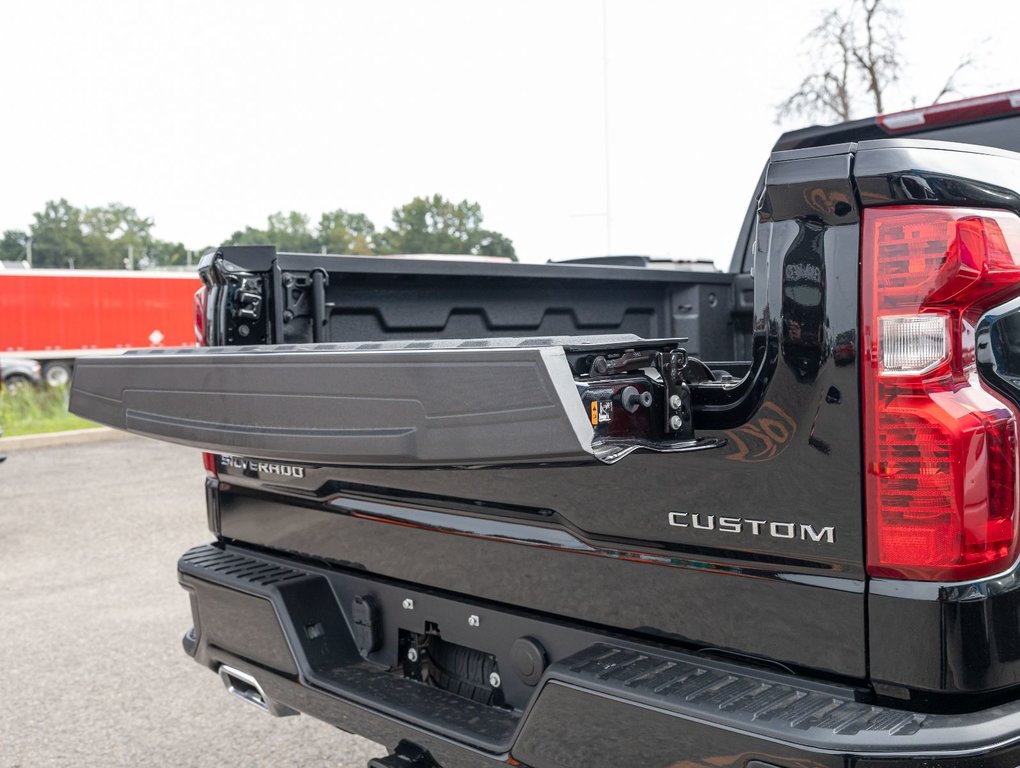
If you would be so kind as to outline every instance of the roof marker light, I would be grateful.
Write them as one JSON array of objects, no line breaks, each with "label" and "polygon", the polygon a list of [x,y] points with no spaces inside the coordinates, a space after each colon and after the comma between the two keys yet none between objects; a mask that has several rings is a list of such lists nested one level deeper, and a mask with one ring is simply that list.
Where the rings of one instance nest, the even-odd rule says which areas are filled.
[{"label": "roof marker light", "polygon": [[891,132],[903,131],[914,128],[946,126],[1003,116],[1020,111],[1020,90],[1006,92],[932,105],[878,116],[877,121],[884,130]]}]

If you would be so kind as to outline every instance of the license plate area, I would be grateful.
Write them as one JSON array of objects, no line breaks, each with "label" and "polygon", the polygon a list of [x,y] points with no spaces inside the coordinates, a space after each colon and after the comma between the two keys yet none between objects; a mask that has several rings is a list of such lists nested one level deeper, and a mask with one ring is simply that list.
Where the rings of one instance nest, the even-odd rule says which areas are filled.
[{"label": "license plate area", "polygon": [[402,662],[402,672],[404,677],[454,694],[483,705],[502,707],[506,706],[498,663],[494,655],[449,641],[443,638],[440,626],[434,622],[427,622],[424,633],[401,630],[399,634],[399,651]]}]

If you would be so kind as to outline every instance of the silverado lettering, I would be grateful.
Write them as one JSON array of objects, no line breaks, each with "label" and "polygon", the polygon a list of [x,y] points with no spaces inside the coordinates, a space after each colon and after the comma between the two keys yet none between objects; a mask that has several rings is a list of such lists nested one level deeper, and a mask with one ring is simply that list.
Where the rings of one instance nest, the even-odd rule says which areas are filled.
[{"label": "silverado lettering", "polygon": [[255,472],[262,474],[277,475],[283,477],[303,478],[305,474],[305,467],[261,461],[227,455],[220,455],[220,466]]}]

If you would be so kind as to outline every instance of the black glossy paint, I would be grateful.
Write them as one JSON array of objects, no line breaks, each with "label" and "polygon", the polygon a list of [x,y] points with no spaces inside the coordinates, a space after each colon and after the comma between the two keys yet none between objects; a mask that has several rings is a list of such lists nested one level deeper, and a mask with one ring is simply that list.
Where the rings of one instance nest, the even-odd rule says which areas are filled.
[{"label": "black glossy paint", "polygon": [[[856,651],[846,638],[861,636],[863,585],[850,579],[827,579],[773,564],[730,562],[652,549],[637,550],[543,543],[538,533],[530,541],[513,540],[514,530],[492,531],[492,517],[462,517],[464,525],[475,524],[472,533],[409,522],[414,511],[401,518],[345,510],[364,505],[337,498],[333,509],[315,509],[252,496],[233,489],[221,493],[221,531],[226,538],[329,560],[374,573],[505,604],[648,635],[665,637],[691,645],[724,648],[845,675]],[[823,643],[798,646],[806,636],[823,638]]]},{"label": "black glossy paint", "polygon": [[862,203],[865,207],[886,205],[948,205],[996,208],[1020,211],[1019,173],[1020,155],[987,147],[901,140],[902,141],[863,142],[858,145],[854,163],[854,175]]},{"label": "black glossy paint", "polygon": [[[738,384],[701,384],[694,390],[697,435],[724,438],[726,447],[682,455],[635,452],[614,465],[404,469],[308,467],[304,479],[275,479],[272,490],[233,467],[223,470],[219,506],[224,537],[360,566],[371,572],[626,630],[669,637],[690,646],[718,648],[849,678],[865,677],[864,583],[859,472],[859,421],[855,365],[857,212],[850,186],[848,154],[781,161],[771,166],[756,235],[752,372]],[[408,509],[402,521],[356,513],[345,498],[384,500]],[[406,523],[414,508],[462,515],[457,532]],[[534,545],[523,532],[529,527],[581,541],[586,550]],[[518,533],[494,539],[484,533],[499,520],[513,521]],[[287,490],[302,497],[300,504],[285,503]]]},{"label": "black glossy paint", "polygon": [[[400,737],[417,742],[446,764],[447,755],[503,758],[508,753],[536,768],[559,766],[680,765],[739,766],[754,759],[756,766],[839,766],[872,756],[926,757],[925,766],[980,765],[990,749],[1020,736],[1020,703],[965,715],[928,716],[867,703],[866,692],[697,654],[678,653],[661,645],[638,643],[566,621],[497,607],[345,569],[236,547],[199,546],[184,554],[178,564],[180,582],[191,594],[195,627],[185,641],[198,662],[214,666],[219,660],[247,670],[263,683],[272,709],[297,708],[345,728],[350,714],[362,707],[407,725]],[[407,665],[402,636],[429,626],[446,640],[485,652],[502,677],[499,706],[488,706],[439,685],[424,685]],[[516,638],[525,636],[543,647],[547,666],[527,682],[511,656]],[[355,623],[359,596],[372,600],[381,630],[375,650],[359,650]],[[297,686],[278,686],[280,674],[300,681]]]},{"label": "black glossy paint", "polygon": [[795,768],[837,768],[846,764],[839,755],[810,755],[804,750],[781,744],[771,744],[744,734],[709,728],[692,721],[680,721],[662,712],[630,706],[608,697],[593,696],[571,687],[556,685],[547,687],[531,714],[511,755],[528,765],[555,768],[638,766],[671,768],[675,766],[733,768],[744,768],[750,760],[767,761],[768,765]]},{"label": "black glossy paint", "polygon": [[[959,693],[1011,696],[1007,689],[1020,685],[1020,577],[1016,567],[1000,577],[973,582],[934,584],[870,580],[868,605],[870,671],[879,692],[892,697],[909,698],[917,705],[947,709],[973,709],[981,697],[960,698]],[[1020,212],[1020,156],[988,148],[937,145],[929,142],[862,142],[855,157],[855,175],[864,205],[945,205],[997,208]],[[1010,342],[1015,336],[1017,303],[1011,303],[988,314],[978,325],[979,371],[990,385],[1020,405],[1020,392],[1009,380],[1016,361]]]},{"label": "black glossy paint", "polygon": [[[975,583],[935,584],[867,580],[864,568],[858,339],[859,226],[862,207],[907,204],[984,206],[1020,211],[1020,157],[1001,152],[900,141],[876,142],[776,153],[769,166],[748,247],[754,278],[684,276],[687,291],[739,288],[741,301],[732,305],[748,334],[733,345],[752,354],[733,368],[748,372],[742,379],[693,382],[694,429],[699,437],[719,438],[722,447],[679,455],[637,451],[612,465],[581,461],[571,465],[399,468],[305,465],[300,476],[268,477],[229,461],[209,486],[210,523],[223,542],[288,553],[351,572],[540,621],[571,621],[639,643],[661,642],[677,648],[860,687],[861,698],[905,699],[904,708],[979,712],[988,696],[960,697],[958,693],[1010,696],[1020,677],[1020,571]],[[574,756],[599,744],[585,764],[745,766],[751,759],[786,768],[869,764],[858,760],[752,743],[749,735],[659,717],[660,712],[560,684],[539,696],[512,753],[532,765],[573,765]],[[990,347],[981,374],[1011,395],[1017,357],[1000,336],[1020,322],[1005,308],[982,326]],[[284,701],[341,725],[349,714],[336,702],[289,680],[269,676]],[[313,268],[315,257],[284,255],[272,265],[273,280],[284,280],[282,269]],[[236,661],[230,650],[204,646],[201,634],[191,643],[204,662]],[[449,746],[433,732],[398,728],[442,749]],[[521,267],[526,278],[551,277],[539,267]],[[281,336],[283,301],[268,335]],[[591,280],[590,267],[576,267],[578,279]],[[504,762],[504,754],[478,762]]]},{"label": "black glossy paint", "polygon": [[1012,114],[1007,116],[950,126],[933,127],[920,125],[900,130],[893,134],[884,130],[875,117],[871,117],[830,126],[814,126],[784,133],[775,144],[774,151],[827,146],[844,142],[858,142],[894,138],[948,142],[961,142],[1016,151],[1020,151],[1020,116]]},{"label": "black glossy paint", "polygon": [[[977,583],[949,584],[918,584],[873,580],[870,585],[869,612],[871,631],[871,676],[880,693],[895,697],[910,697],[918,706],[954,710],[972,709],[981,697],[962,698],[951,694],[1001,694],[995,698],[1002,699],[1009,689],[1020,684],[1020,573],[1015,569],[997,578]],[[908,631],[911,642],[905,644],[901,638]]]},{"label": "black glossy paint", "polygon": [[[1017,589],[1006,585],[992,594],[977,584],[933,592],[931,585],[877,584],[866,600],[863,566],[857,354],[857,269],[859,206],[916,203],[1020,208],[1018,159],[1000,151],[897,141],[778,153],[769,168],[753,241],[754,275],[750,373],[737,384],[698,384],[693,392],[697,433],[725,438],[726,448],[687,455],[633,454],[614,466],[402,470],[309,466],[304,480],[277,481],[272,496],[259,480],[227,469],[220,498],[223,536],[355,564],[373,572],[629,631],[671,638],[688,646],[720,648],[842,677],[865,679],[868,660],[879,695],[913,700],[916,706],[968,709],[981,702],[938,700],[938,693],[995,691],[1018,684]],[[817,529],[834,526],[834,544],[720,531],[720,518],[806,523]],[[460,515],[461,526],[408,525],[408,518],[435,513]],[[364,500],[388,503],[404,513],[372,516],[353,509]],[[485,533],[502,520],[513,534],[494,536]],[[680,513],[687,528],[669,525],[670,513]],[[542,545],[559,537],[574,543],[569,546]]]}]

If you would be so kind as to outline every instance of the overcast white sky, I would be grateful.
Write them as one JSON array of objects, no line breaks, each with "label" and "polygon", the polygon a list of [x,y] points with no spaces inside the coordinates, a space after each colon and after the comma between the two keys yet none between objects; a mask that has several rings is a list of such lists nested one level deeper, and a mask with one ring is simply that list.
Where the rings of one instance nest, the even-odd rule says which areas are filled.
[{"label": "overcast white sky", "polygon": [[[340,207],[366,213],[382,228],[396,205],[432,192],[481,202],[488,226],[511,236],[522,260],[533,261],[606,252],[602,9],[599,1],[336,2],[97,2],[38,0],[0,4],[0,229],[24,229],[47,200],[63,197],[80,206],[123,201],[156,221],[155,235],[197,248],[216,243],[246,224],[262,225],[271,211],[296,209],[312,215]],[[803,77],[802,39],[832,2],[652,2],[608,0],[611,231],[613,252],[710,258],[725,265],[755,180],[780,129],[773,121],[776,106]],[[1020,87],[1019,3],[1011,0],[903,0],[907,89],[929,102],[957,61],[972,49],[980,53],[980,65],[962,80],[969,95]]]}]

